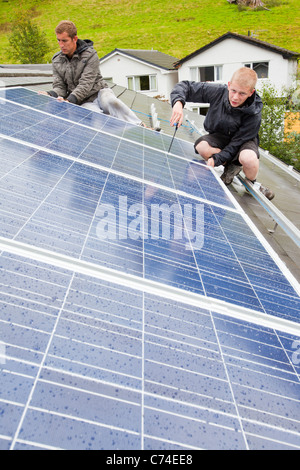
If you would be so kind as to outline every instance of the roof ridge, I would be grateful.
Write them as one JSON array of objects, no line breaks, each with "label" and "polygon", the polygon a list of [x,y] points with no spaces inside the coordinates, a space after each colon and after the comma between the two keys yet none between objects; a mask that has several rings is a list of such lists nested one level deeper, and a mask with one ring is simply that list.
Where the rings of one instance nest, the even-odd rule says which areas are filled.
[{"label": "roof ridge", "polygon": [[123,54],[152,65],[166,70],[176,70],[174,65],[179,59],[163,52],[152,49],[127,49],[115,48],[112,52],[106,55],[100,59],[100,61],[106,59],[111,56],[117,53]]},{"label": "roof ridge", "polygon": [[243,35],[239,33],[230,31],[218,37],[212,41],[193,52],[178,61],[174,65],[177,67],[187,60],[212,47],[222,41],[229,38],[234,38],[243,41],[253,43],[259,47],[267,48],[275,52],[281,54],[285,58],[300,57],[300,52],[291,51],[280,46],[274,45],[268,42],[253,37],[248,35]]}]

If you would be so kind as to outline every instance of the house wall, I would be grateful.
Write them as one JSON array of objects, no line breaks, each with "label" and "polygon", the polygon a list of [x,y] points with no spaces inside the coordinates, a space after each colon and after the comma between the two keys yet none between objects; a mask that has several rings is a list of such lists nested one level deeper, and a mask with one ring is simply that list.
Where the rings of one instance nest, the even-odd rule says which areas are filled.
[{"label": "house wall", "polygon": [[185,62],[179,70],[178,80],[191,80],[191,67],[197,67],[215,65],[223,65],[223,73],[222,82],[227,83],[231,78],[234,71],[241,67],[246,63],[251,62],[269,62],[269,79],[259,79],[257,86],[258,93],[263,83],[271,82],[279,94],[283,86],[286,87],[292,86],[297,66],[297,62],[284,59],[282,55],[260,47],[237,40],[233,38],[228,38],[189,60]]},{"label": "house wall", "polygon": [[172,89],[178,80],[178,76],[177,71],[169,72],[154,66],[149,65],[121,54],[116,54],[106,59],[100,61],[100,70],[103,77],[107,79],[109,78],[116,84],[128,88],[127,76],[156,75],[157,85],[157,89],[152,91],[141,91],[139,92],[151,97],[159,95],[168,99]]},{"label": "house wall", "polygon": [[[110,79],[116,84],[128,88],[127,76],[157,75],[157,89],[153,91],[140,91],[150,97],[160,96],[169,100],[171,92],[176,83],[182,80],[191,80],[191,67],[223,65],[223,73],[222,82],[227,83],[231,78],[234,71],[248,62],[269,62],[269,79],[259,79],[257,86],[257,90],[259,91],[263,83],[271,83],[276,89],[279,96],[283,87],[289,87],[295,85],[294,81],[297,69],[297,61],[284,59],[281,54],[273,52],[267,49],[232,38],[228,38],[204,51],[187,61],[176,71],[169,72],[138,60],[119,53],[114,54],[106,59],[100,61],[100,69],[104,78]],[[190,109],[199,106],[199,104],[190,103],[186,106]]]}]

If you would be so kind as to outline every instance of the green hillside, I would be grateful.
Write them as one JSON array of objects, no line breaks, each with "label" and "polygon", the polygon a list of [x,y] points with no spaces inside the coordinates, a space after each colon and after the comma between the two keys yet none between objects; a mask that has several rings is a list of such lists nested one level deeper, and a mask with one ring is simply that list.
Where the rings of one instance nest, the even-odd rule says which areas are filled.
[{"label": "green hillside", "polygon": [[76,0],[69,2],[58,0],[0,0],[0,63],[13,63],[7,54],[8,40],[12,22],[16,16],[16,9],[30,10],[32,19],[46,34],[52,50],[47,58],[50,62],[52,54],[58,50],[53,29],[61,19],[70,19],[76,23],[79,33],[79,37],[92,39],[100,57],[117,48],[127,48],[154,49],[181,58],[229,31],[247,35],[250,30],[257,38],[300,53],[300,15],[299,0],[266,0],[269,10],[254,11],[249,9],[239,10],[237,5],[228,3],[227,0],[186,0],[179,2],[168,0],[92,0],[88,1]]}]

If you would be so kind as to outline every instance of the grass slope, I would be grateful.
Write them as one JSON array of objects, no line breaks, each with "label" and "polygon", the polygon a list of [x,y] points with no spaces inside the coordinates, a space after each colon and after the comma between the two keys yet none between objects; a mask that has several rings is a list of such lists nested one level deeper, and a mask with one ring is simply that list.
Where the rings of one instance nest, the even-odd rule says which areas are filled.
[{"label": "grass slope", "polygon": [[87,2],[82,0],[73,0],[69,4],[64,0],[0,0],[0,63],[14,63],[7,54],[8,38],[12,22],[16,14],[16,7],[31,11],[31,17],[40,28],[45,31],[52,50],[46,60],[50,61],[52,56],[58,49],[54,32],[54,28],[61,19],[70,19],[76,23],[80,39],[91,38],[100,57],[117,48],[155,49],[178,58],[183,57],[229,31],[247,35],[248,31],[254,32],[259,39],[300,53],[300,29],[299,0],[265,0],[273,3],[269,11],[264,10],[258,11],[248,10],[240,11],[236,5],[230,4],[225,0],[185,0],[179,3],[172,0],[91,0]]}]

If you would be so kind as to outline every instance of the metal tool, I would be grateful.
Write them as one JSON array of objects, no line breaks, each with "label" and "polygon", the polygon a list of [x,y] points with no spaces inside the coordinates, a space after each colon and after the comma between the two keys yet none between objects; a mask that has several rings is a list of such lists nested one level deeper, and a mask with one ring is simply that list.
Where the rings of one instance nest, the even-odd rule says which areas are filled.
[{"label": "metal tool", "polygon": [[175,129],[170,145],[169,149],[167,153],[168,154],[169,154],[174,140],[178,127],[178,123],[175,123]]}]

